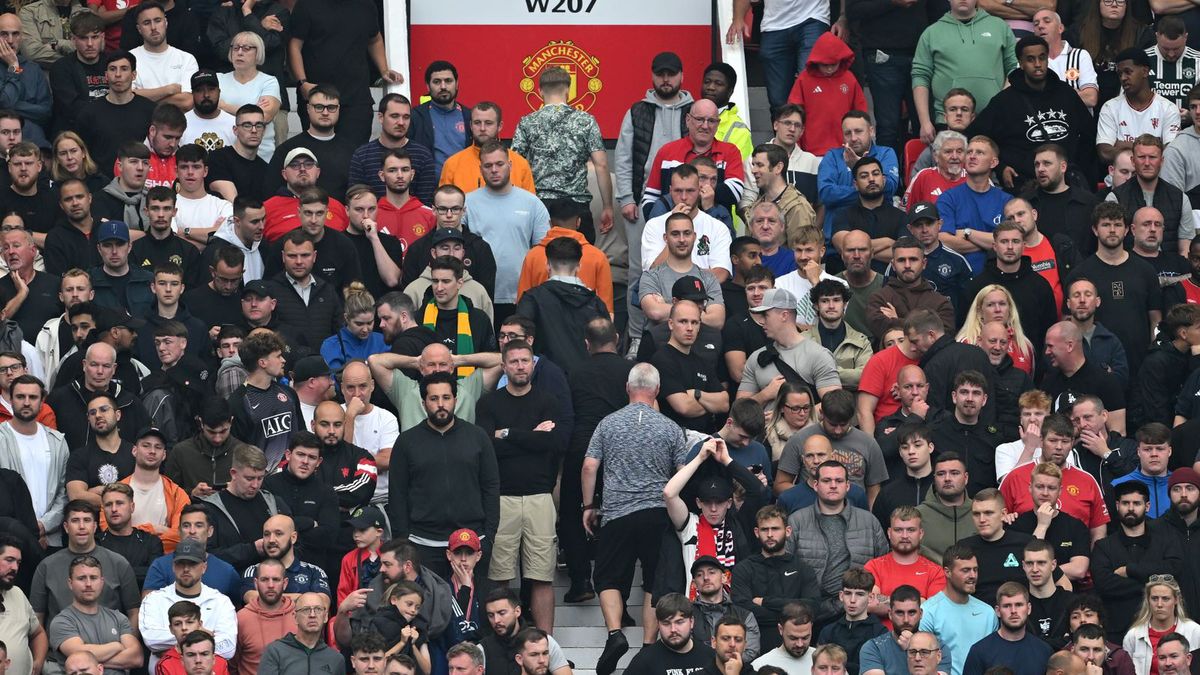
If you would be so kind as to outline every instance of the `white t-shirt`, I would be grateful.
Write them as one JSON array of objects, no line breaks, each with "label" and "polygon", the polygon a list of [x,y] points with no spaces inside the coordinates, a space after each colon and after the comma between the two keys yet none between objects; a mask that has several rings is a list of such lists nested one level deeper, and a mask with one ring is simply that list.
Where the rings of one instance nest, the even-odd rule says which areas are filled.
[{"label": "white t-shirt", "polygon": [[1136,111],[1128,103],[1125,95],[1119,95],[1103,104],[1098,120],[1096,139],[1097,144],[1114,144],[1121,141],[1132,141],[1142,134],[1148,134],[1160,138],[1164,144],[1170,143],[1179,132],[1180,120],[1179,111],[1175,104],[1156,93],[1150,105],[1144,111]]},{"label": "white t-shirt", "polygon": [[168,515],[163,484],[160,480],[154,482],[151,487],[144,489],[131,481],[131,487],[134,492],[134,510],[132,516],[132,522],[135,526],[146,523],[156,526],[166,526]]},{"label": "white t-shirt", "polygon": [[1076,90],[1098,87],[1097,77],[1091,56],[1085,49],[1072,46],[1064,40],[1062,50],[1058,57],[1049,60],[1049,68],[1058,75],[1061,80]]},{"label": "white t-shirt", "polygon": [[161,53],[148,52],[144,46],[140,46],[130,51],[137,58],[137,77],[132,85],[136,89],[152,89],[172,84],[180,84],[182,92],[191,92],[191,78],[198,68],[197,61],[192,54],[171,46]]},{"label": "white t-shirt", "polygon": [[[776,281],[775,287],[785,289],[794,295],[797,301],[797,324],[812,325],[816,322],[816,313],[810,297],[810,292],[813,285],[796,270],[779,277]],[[829,279],[837,281],[848,287],[848,282],[842,278],[829,274],[822,269],[819,280],[823,281]]]},{"label": "white t-shirt", "polygon": [[830,14],[829,3],[818,0],[767,0],[764,4],[764,11],[760,29],[764,32],[782,30],[796,26],[809,19],[817,19],[823,22],[828,26],[830,22]]},{"label": "white t-shirt", "polygon": [[205,228],[212,227],[218,218],[227,219],[232,216],[232,203],[210,194],[200,199],[187,198],[181,195],[177,195],[177,212],[174,223],[175,232],[181,236],[184,228]]},{"label": "white t-shirt", "polygon": [[316,406],[304,403],[303,401],[300,401],[300,405],[304,421],[304,425],[303,429],[307,431],[311,430],[312,426],[312,421],[315,414],[315,410]]},{"label": "white t-shirt", "polygon": [[[392,448],[399,434],[399,422],[395,415],[375,405],[369,413],[361,414],[355,418],[354,444],[366,449],[374,458],[383,448]],[[388,498],[388,471],[380,470],[378,475],[377,488],[370,502],[378,504],[386,502]]]},{"label": "white t-shirt", "polygon": [[32,498],[34,514],[40,517],[48,509],[50,497],[47,476],[51,462],[51,454],[44,427],[38,423],[35,434],[27,436],[12,428],[13,434],[19,447],[24,478]]},{"label": "white t-shirt", "polygon": [[[261,97],[268,96],[280,101],[281,97],[278,78],[260,71],[255,78],[245,83],[239,83],[232,72],[218,74],[218,79],[221,90],[221,99],[227,103],[237,106],[249,104],[257,104]],[[266,162],[270,162],[276,145],[274,126],[268,122],[258,152],[259,156]]]},{"label": "white t-shirt", "polygon": [[[728,228],[720,221],[702,211],[698,211],[692,222],[696,233],[696,242],[692,257],[693,262],[699,267],[710,270],[717,268],[724,269],[732,274],[732,265],[729,252],[732,239]],[[652,219],[644,226],[641,243],[642,259],[647,267],[667,247],[664,239],[666,220],[672,213],[667,213]]]},{"label": "white t-shirt", "polygon": [[185,114],[187,126],[181,138],[181,142],[185,144],[192,143],[198,144],[210,153],[218,149],[233,145],[235,141],[233,129],[236,117],[224,111],[219,111],[218,117],[211,119],[200,118],[193,109]]}]

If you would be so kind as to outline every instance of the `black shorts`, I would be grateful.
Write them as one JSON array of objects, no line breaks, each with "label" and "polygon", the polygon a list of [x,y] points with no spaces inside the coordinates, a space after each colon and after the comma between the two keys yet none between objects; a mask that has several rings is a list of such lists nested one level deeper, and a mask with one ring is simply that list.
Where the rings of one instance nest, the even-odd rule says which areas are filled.
[{"label": "black shorts", "polygon": [[662,540],[669,530],[670,522],[665,508],[654,508],[637,511],[605,523],[597,533],[594,584],[596,591],[618,589],[627,597],[632,586],[636,562],[640,560],[642,567],[642,587],[648,594],[652,588]]}]

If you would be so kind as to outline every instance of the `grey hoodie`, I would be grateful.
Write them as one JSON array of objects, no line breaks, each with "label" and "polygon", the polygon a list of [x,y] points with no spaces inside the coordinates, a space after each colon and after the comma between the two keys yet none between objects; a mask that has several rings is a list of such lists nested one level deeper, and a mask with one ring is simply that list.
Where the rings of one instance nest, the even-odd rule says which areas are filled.
[{"label": "grey hoodie", "polygon": [[[653,88],[647,90],[643,100],[657,106],[654,130],[646,163],[644,176],[649,176],[651,166],[658,150],[666,143],[680,138],[682,108],[691,104],[694,100],[690,92],[681,89],[678,101],[669,105],[662,103],[656,96]],[[624,116],[615,149],[616,199],[621,206],[634,203],[633,168],[633,130],[631,112],[627,111]]]},{"label": "grey hoodie", "polygon": [[[453,593],[448,583],[427,567],[421,566],[417,584],[425,590],[425,597],[419,615],[428,622],[428,635],[431,640],[439,637],[446,629],[452,616]],[[378,574],[368,587],[374,592],[368,594],[365,606],[350,614],[351,627],[354,634],[364,631],[370,625],[370,621],[380,606],[387,584],[382,574]]]},{"label": "grey hoodie", "polygon": [[259,675],[343,675],[345,671],[344,657],[321,639],[312,650],[297,640],[294,633],[289,633],[283,637],[267,645],[263,653],[258,670]]},{"label": "grey hoodie", "polygon": [[[1184,191],[1185,193],[1200,185],[1200,158],[1200,134],[1194,125],[1181,130],[1164,152],[1163,163],[1160,176],[1163,180]],[[1193,209],[1198,205],[1193,204]]]},{"label": "grey hoodie", "polygon": [[264,262],[260,251],[261,241],[255,241],[248,249],[242,242],[235,232],[232,218],[227,218],[213,236],[231,244],[241,250],[245,256],[245,264],[243,278],[244,282],[263,279],[264,274]]}]

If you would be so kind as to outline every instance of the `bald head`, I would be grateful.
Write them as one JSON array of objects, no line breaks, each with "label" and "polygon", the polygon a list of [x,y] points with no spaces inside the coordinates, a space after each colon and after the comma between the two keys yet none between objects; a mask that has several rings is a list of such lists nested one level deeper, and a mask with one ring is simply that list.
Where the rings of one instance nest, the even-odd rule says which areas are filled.
[{"label": "bald head", "polygon": [[104,668],[91,652],[84,650],[79,650],[67,657],[63,667],[66,675],[103,675]]},{"label": "bald head", "polygon": [[844,237],[842,238],[843,246],[848,248],[853,247],[870,246],[870,238],[869,234],[861,230],[852,230],[845,233]]},{"label": "bald head", "polygon": [[1085,675],[1087,672],[1087,665],[1082,658],[1072,652],[1064,651],[1060,651],[1053,654],[1047,663],[1046,675]]},{"label": "bald head", "polygon": [[830,439],[824,435],[820,434],[814,434],[806,439],[802,446],[802,452],[807,452],[811,451],[816,452],[823,451],[832,455],[833,449]]},{"label": "bald head", "polygon": [[452,352],[442,343],[432,343],[423,349],[418,360],[418,368],[423,376],[438,372],[453,372]]},{"label": "bald head", "polygon": [[341,375],[341,380],[350,379],[357,380],[360,378],[370,378],[370,372],[369,367],[365,361],[352,361],[343,368]]},{"label": "bald head", "polygon": [[89,360],[110,362],[115,361],[117,353],[115,348],[110,344],[102,342],[97,342],[90,345],[86,352],[86,358]]},{"label": "bald head", "polygon": [[1052,335],[1061,340],[1072,342],[1077,342],[1082,338],[1082,334],[1079,328],[1072,321],[1062,321],[1051,326],[1047,333],[1048,337]]},{"label": "bald head", "polygon": [[277,514],[267,519],[264,524],[264,537],[267,531],[274,531],[295,532],[295,527],[293,519],[290,516],[282,514]]},{"label": "bald head", "polygon": [[693,104],[691,108],[691,114],[701,117],[709,117],[716,116],[718,112],[715,103],[707,99],[701,99]]},{"label": "bald head", "polygon": [[911,382],[926,383],[927,379],[923,369],[913,363],[902,367],[898,373],[897,378],[897,384],[902,386],[907,383]]}]

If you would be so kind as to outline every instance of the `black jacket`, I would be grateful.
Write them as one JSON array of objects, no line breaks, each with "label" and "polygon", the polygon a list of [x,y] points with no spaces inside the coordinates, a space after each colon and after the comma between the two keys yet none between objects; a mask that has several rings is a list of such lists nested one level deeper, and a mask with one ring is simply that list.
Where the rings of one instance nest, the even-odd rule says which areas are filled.
[{"label": "black jacket", "polygon": [[123,296],[120,296],[102,267],[95,267],[88,271],[94,292],[93,302],[98,306],[126,312],[135,317],[144,317],[154,307],[155,297],[150,289],[154,276],[152,272],[144,268],[129,265],[128,278]]},{"label": "black jacket", "polygon": [[161,471],[190,495],[193,489],[201,482],[206,483],[211,487],[228,483],[233,453],[235,449],[247,445],[229,434],[220,446],[213,446],[201,432],[175,445],[168,454]]},{"label": "black jacket", "polygon": [[[762,638],[762,654],[782,644],[777,628],[783,607],[791,601],[803,601],[814,614],[820,605],[820,586],[812,569],[798,557],[790,552],[771,557],[765,557],[761,554],[752,555],[738,562],[733,571],[731,589],[734,602],[754,614],[759,624]],[[762,605],[752,602],[757,596],[762,598]]]},{"label": "black jacket", "polygon": [[306,306],[300,296],[291,284],[286,272],[282,272],[267,282],[277,302],[272,318],[282,323],[297,327],[305,342],[312,349],[319,348],[325,339],[339,330],[342,324],[342,299],[338,291],[328,282],[316,274],[311,275],[314,285],[310,291],[309,302]]},{"label": "black jacket", "polygon": [[905,466],[899,454],[899,442],[895,432],[906,423],[923,424],[932,427],[937,425],[948,413],[944,410],[932,406],[925,418],[915,414],[905,415],[902,408],[883,418],[876,424],[874,437],[882,452],[890,477],[905,475],[906,471]]},{"label": "black jacket", "polygon": [[336,496],[338,507],[343,513],[367,505],[374,494],[378,478],[378,471],[373,457],[368,451],[356,445],[343,441],[332,447],[326,446],[322,447],[322,459],[318,471],[327,489],[332,489]]},{"label": "black jacket", "polygon": [[1138,467],[1137,442],[1133,439],[1127,439],[1114,432],[1109,432],[1107,445],[1113,451],[1106,459],[1102,459],[1080,444],[1076,444],[1072,450],[1076,460],[1076,465],[1093,476],[1104,492],[1107,500],[1112,494],[1112,480],[1123,476]]},{"label": "black jacket", "polygon": [[533,320],[537,327],[535,349],[538,353],[547,356],[569,373],[588,357],[584,336],[588,322],[593,318],[609,316],[607,307],[592,290],[577,284],[551,279],[524,293],[517,306],[516,314]]},{"label": "black jacket", "polygon": [[334,548],[342,519],[338,509],[338,498],[329,488],[318,472],[303,481],[284,468],[264,479],[263,488],[281,499],[292,509],[291,513],[301,545],[301,560],[323,567],[327,565],[329,552]]},{"label": "black jacket", "polygon": [[[1147,520],[1147,535],[1136,539],[1128,537],[1120,530],[1096,542],[1093,546],[1090,569],[1097,591],[1108,609],[1109,619],[1106,629],[1109,636],[1114,641],[1125,634],[1133,617],[1142,605],[1145,584],[1153,574],[1172,574],[1178,579],[1184,570],[1183,553],[1178,536],[1163,524]],[[1126,575],[1116,575],[1115,569],[1126,567]]]},{"label": "black jacket", "polygon": [[984,351],[976,346],[958,342],[951,334],[947,333],[934,343],[926,353],[921,356],[919,365],[925,373],[929,386],[927,399],[932,406],[951,411],[955,408],[951,397],[954,378],[960,372],[966,370],[975,370],[981,373],[990,384],[987,388],[988,400],[981,414],[980,422],[992,422],[995,418],[996,408],[994,388],[991,384],[995,378],[995,370]]},{"label": "black jacket", "polygon": [[967,284],[962,299],[958,305],[960,326],[965,319],[967,311],[982,288],[995,283],[1002,286],[1012,294],[1024,333],[1032,343],[1034,359],[1042,352],[1046,332],[1058,319],[1053,288],[1041,275],[1033,270],[1030,257],[1022,257],[1017,273],[1006,273],[998,269],[994,258],[988,260],[980,274]]},{"label": "black jacket", "polygon": [[[1100,199],[1096,196],[1078,187],[1072,186],[1068,188],[1066,211],[1063,218],[1052,221],[1047,210],[1046,214],[1039,211],[1038,229],[1045,236],[1049,237],[1056,256],[1060,272],[1060,278],[1066,279],[1072,270],[1083,258],[1082,251],[1095,251],[1097,247],[1096,237],[1091,228],[1091,212]],[[1047,193],[1039,189],[1028,193],[1024,198],[1037,210],[1042,199],[1048,199]]]},{"label": "black jacket", "polygon": [[1176,399],[1189,375],[1200,361],[1189,353],[1179,351],[1170,340],[1164,340],[1154,345],[1143,361],[1136,375],[1131,399],[1127,429],[1134,430],[1147,423],[1156,422],[1173,427]]},{"label": "black jacket", "polygon": [[[47,398],[46,402],[55,412],[59,431],[65,435],[69,448],[74,450],[82,447],[91,440],[91,430],[86,416],[87,402],[91,397],[86,391],[82,380],[74,380],[57,387]],[[148,418],[139,398],[116,382],[111,382],[108,393],[114,396],[121,415],[118,425],[119,436],[124,440],[133,442],[137,433],[148,424]]]},{"label": "black jacket", "polygon": [[[1020,413],[1018,400],[1021,394],[1034,388],[1032,379],[1028,373],[1014,365],[1011,356],[1005,354],[996,369],[996,377],[993,381],[997,407],[996,423],[1003,441],[1011,441],[1019,438]],[[1034,356],[1035,360],[1039,352],[1035,351]]]},{"label": "black jacket", "polygon": [[1186,607],[1200,607],[1200,518],[1189,525],[1173,507],[1158,519],[1165,528],[1173,532],[1178,540],[1183,556],[1180,572],[1182,573],[1181,586]]},{"label": "black jacket", "polygon": [[902,468],[899,474],[891,474],[891,479],[886,482],[878,494],[872,506],[872,512],[879,520],[885,531],[890,525],[890,519],[892,511],[899,506],[917,506],[923,502],[934,482],[933,473],[920,478],[914,478],[908,475]]},{"label": "black jacket", "polygon": [[[490,297],[494,295],[497,264],[490,246],[480,235],[471,232],[465,223],[460,226],[460,230],[464,237],[464,248],[466,256],[463,262],[471,277],[484,287]],[[418,278],[431,260],[432,232],[414,241],[405,252],[402,271],[405,284]],[[410,138],[414,138],[412,133],[413,127],[410,127]],[[414,121],[416,113],[417,107],[414,111]]]},{"label": "black jacket", "polygon": [[846,672],[855,673],[859,671],[859,652],[864,643],[888,631],[876,616],[868,614],[864,620],[852,622],[847,620],[844,615],[832,623],[828,624],[821,630],[818,641],[819,644],[836,644],[842,647],[847,652]]},{"label": "black jacket", "polygon": [[981,420],[973,425],[962,424],[951,412],[932,429],[931,439],[936,449],[943,451],[952,449],[965,459],[969,477],[967,491],[970,496],[983,489],[997,486],[995,463],[995,448],[1003,441],[995,424]]},{"label": "black jacket", "polygon": [[1013,185],[1018,188],[1034,178],[1033,161],[1036,148],[1046,143],[1055,143],[1063,147],[1076,168],[1091,176],[1095,172],[1092,163],[1086,159],[1094,156],[1095,124],[1093,116],[1074,89],[1060,80],[1052,70],[1047,70],[1044,89],[1040,91],[1030,88],[1021,69],[1017,69],[1008,75],[1010,86],[1000,91],[978,115],[967,131],[968,138],[981,134],[991,137],[1000,147],[998,172],[1011,166],[1019,174]]},{"label": "black jacket", "polygon": [[[193,316],[181,301],[173,319],[183,324],[188,330],[188,341],[186,353],[198,359],[212,352],[208,330],[203,321]],[[160,316],[152,306],[151,311],[142,316],[147,324],[138,331],[134,351],[135,357],[152,369],[160,363],[154,343],[154,330],[170,320]]]},{"label": "black jacket", "polygon": [[[431,118],[430,106],[434,105],[432,101],[428,101],[412,108],[411,122],[408,131],[408,138],[428,148],[432,151],[434,147],[434,128]],[[468,132],[464,134],[465,140],[463,148],[469,147],[472,142],[470,116],[470,107],[457,102],[455,104],[462,114],[464,127]],[[420,259],[423,265],[428,261],[428,253]],[[409,277],[406,272],[405,279],[415,279],[416,275]],[[485,285],[491,295],[492,287]],[[472,272],[472,276],[478,280],[479,276]]]}]

